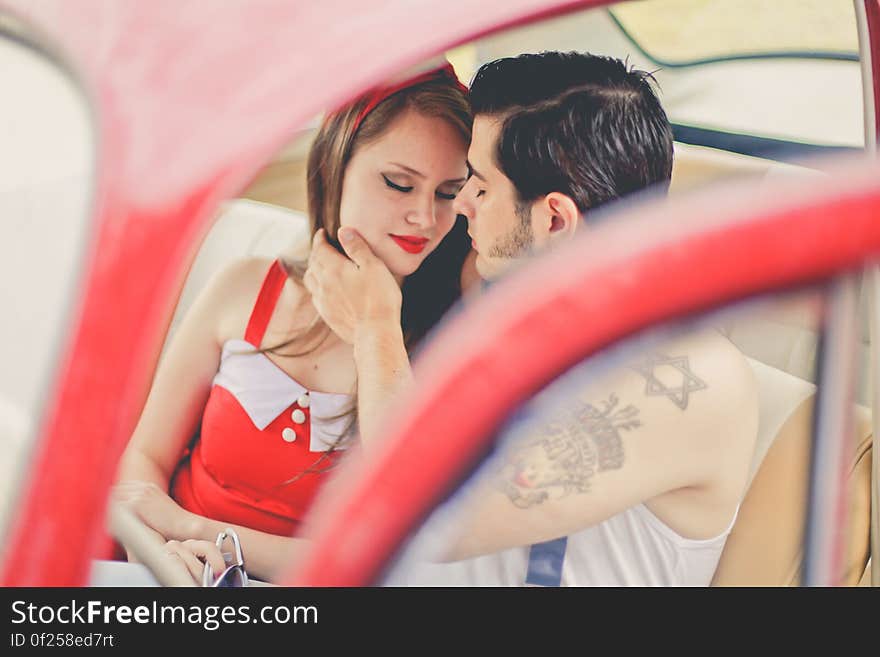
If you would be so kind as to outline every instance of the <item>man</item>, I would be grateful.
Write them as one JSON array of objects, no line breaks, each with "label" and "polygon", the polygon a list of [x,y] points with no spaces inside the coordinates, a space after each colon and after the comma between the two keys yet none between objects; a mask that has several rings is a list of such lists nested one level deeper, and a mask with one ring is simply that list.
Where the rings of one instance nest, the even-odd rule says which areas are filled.
[{"label": "man", "polygon": [[[757,389],[745,358],[715,331],[703,331],[675,341],[598,381],[589,382],[561,417],[543,418],[543,428],[512,445],[494,465],[493,476],[474,493],[461,536],[443,558],[463,561],[430,569],[409,580],[417,583],[627,585],[708,585],[744,492],[757,431]],[[645,73],[630,69],[619,60],[586,54],[553,52],[496,60],[480,68],[470,88],[475,130],[468,154],[470,177],[455,200],[456,211],[467,218],[479,277],[490,280],[590,228],[592,213],[605,203],[644,189],[667,190],[672,171],[672,129]],[[400,332],[400,292],[358,235],[341,230],[340,240],[351,261],[332,250],[320,234],[316,238],[306,283],[325,321],[352,341],[359,374],[359,422],[364,446],[381,439],[381,414],[412,376]]]}]

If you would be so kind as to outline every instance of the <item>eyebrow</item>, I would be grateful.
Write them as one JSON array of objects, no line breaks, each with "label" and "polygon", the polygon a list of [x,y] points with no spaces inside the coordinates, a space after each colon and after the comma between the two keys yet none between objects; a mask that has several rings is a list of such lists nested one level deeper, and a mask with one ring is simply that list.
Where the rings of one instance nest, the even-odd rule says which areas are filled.
[{"label": "eyebrow", "polygon": [[413,168],[399,163],[394,162],[390,162],[391,165],[398,167],[417,177],[422,178],[426,177],[424,174]]},{"label": "eyebrow", "polygon": [[[398,167],[411,174],[419,178],[424,179],[426,178],[425,174],[424,174],[413,168],[400,163],[394,162],[390,162],[391,165]],[[464,182],[465,178],[458,178],[454,179],[450,179],[443,182],[442,184]]]},{"label": "eyebrow", "polygon": [[478,172],[468,160],[466,163],[469,170],[469,173],[475,176],[483,182],[487,182],[486,178]]}]

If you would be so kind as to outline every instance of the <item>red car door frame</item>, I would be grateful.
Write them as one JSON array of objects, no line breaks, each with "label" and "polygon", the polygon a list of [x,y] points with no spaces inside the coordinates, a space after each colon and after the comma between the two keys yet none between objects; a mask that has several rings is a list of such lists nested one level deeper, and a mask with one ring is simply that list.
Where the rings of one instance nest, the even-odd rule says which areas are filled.
[{"label": "red car door frame", "polygon": [[[577,9],[606,4],[600,1],[489,0],[476,15],[467,0],[415,0],[369,8],[371,30],[362,30],[363,3],[340,1],[315,4],[273,0],[216,4],[191,0],[117,0],[113,2],[0,0],[0,8],[18,15],[59,52],[93,104],[98,135],[91,259],[81,274],[81,290],[36,440],[34,455],[3,549],[3,585],[80,585],[86,580],[89,562],[104,546],[103,512],[118,460],[139,415],[183,274],[220,201],[236,194],[285,142],[292,131],[324,108],[335,106],[404,67],[444,49],[511,26]],[[738,296],[835,273],[852,267],[880,251],[877,233],[865,219],[877,205],[876,190],[868,179],[858,191],[821,200],[801,213],[769,213],[740,224],[737,240],[717,245],[731,254],[759,236],[770,267],[790,221],[814,217],[822,248],[799,251],[803,267],[768,269],[759,278],[733,269],[728,277],[708,277],[697,286],[684,285],[640,312],[608,302],[605,313],[619,315],[620,325],[604,325],[568,345],[582,356],[639,327]],[[387,556],[430,501],[456,463],[437,460],[436,474],[423,478],[425,488],[383,540],[376,540],[356,569],[341,570],[339,582],[365,582],[376,573],[383,549]],[[458,434],[455,444],[464,443],[491,426],[508,405],[553,373],[529,370],[536,379],[520,382],[487,407],[481,421]],[[815,215],[817,207],[840,212],[853,223],[848,235],[837,235]],[[648,249],[619,258],[612,266],[639,271],[659,255]],[[877,51],[879,0],[866,0],[872,54]],[[701,264],[698,250],[678,261],[681,273]],[[425,420],[410,414],[401,419],[400,432]],[[688,239],[711,241],[720,237],[709,233]],[[300,581],[315,581],[306,568]],[[448,458],[467,459],[468,449]],[[557,370],[563,367],[559,358],[549,360]],[[430,353],[443,353],[440,343]]]}]

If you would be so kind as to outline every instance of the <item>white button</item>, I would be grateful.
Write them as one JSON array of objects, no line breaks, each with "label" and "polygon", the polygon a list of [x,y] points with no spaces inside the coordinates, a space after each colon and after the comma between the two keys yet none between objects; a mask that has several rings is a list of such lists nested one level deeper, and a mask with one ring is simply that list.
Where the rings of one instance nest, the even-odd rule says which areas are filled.
[{"label": "white button", "polygon": [[294,423],[298,424],[302,424],[305,422],[306,418],[305,412],[299,409],[296,409],[292,412],[291,417]]},{"label": "white button", "polygon": [[296,403],[302,408],[308,408],[310,403],[310,398],[308,393],[304,393],[303,395],[299,397]]},{"label": "white button", "polygon": [[297,437],[295,430],[289,427],[282,430],[282,437],[284,441],[290,443],[295,441]]}]

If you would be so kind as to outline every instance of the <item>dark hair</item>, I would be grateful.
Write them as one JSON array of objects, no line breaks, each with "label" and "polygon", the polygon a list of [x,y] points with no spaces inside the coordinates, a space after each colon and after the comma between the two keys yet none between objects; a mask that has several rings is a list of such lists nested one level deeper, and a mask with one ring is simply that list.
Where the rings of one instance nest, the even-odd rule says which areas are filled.
[{"label": "dark hair", "polygon": [[500,59],[485,64],[477,72],[471,86],[470,99],[474,115],[485,114],[500,117],[503,121],[495,153],[496,164],[516,187],[520,203],[529,203],[553,191],[564,193],[572,199],[582,213],[610,201],[653,185],[668,189],[673,163],[672,129],[650,81],[657,82],[650,73],[634,69],[619,59],[575,52],[545,52]]}]

